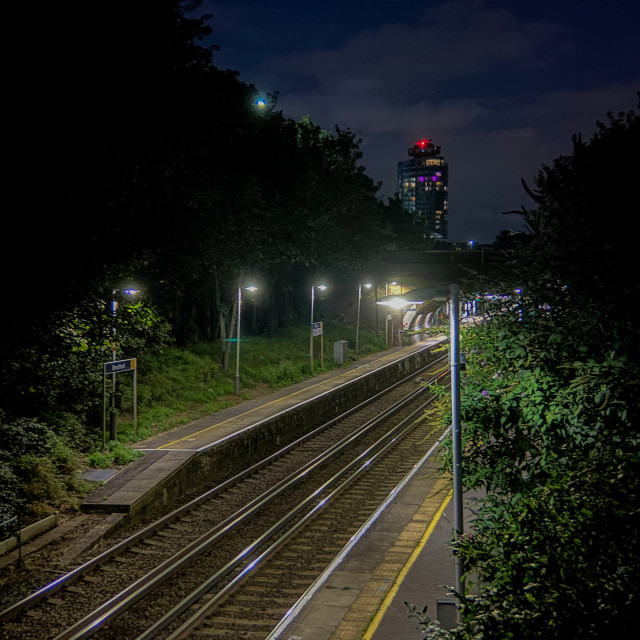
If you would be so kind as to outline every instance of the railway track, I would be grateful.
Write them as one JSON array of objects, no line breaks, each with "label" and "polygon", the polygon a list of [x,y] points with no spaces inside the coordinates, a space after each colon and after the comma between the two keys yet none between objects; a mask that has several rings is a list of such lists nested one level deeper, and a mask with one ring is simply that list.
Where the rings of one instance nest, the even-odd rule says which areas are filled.
[{"label": "railway track", "polygon": [[[247,637],[264,638],[421,456],[442,435],[422,418],[425,406],[432,401],[428,384],[417,383],[416,377],[374,397],[353,410],[326,423],[308,435],[117,544],[0,613],[3,639],[76,640],[91,637],[110,639],[185,638],[196,632],[211,638]],[[432,382],[446,375],[446,357],[434,362],[420,375]]]}]

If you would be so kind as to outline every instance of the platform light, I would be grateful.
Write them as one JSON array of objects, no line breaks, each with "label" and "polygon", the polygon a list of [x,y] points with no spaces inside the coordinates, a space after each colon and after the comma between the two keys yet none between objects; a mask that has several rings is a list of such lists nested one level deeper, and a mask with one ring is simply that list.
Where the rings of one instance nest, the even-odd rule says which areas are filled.
[{"label": "platform light", "polygon": [[[116,319],[118,307],[118,302],[115,295],[119,292],[132,296],[140,293],[140,290],[130,286],[129,288],[120,290],[115,288],[112,289],[111,309],[112,325],[111,331],[112,335],[112,362],[116,362],[117,341],[116,340]],[[117,437],[117,415],[118,401],[119,397],[117,393],[116,374],[113,372],[110,397],[109,434],[110,440],[114,441]],[[105,417],[103,412],[103,422]],[[105,429],[103,424],[103,433]]]},{"label": "platform light", "polygon": [[244,287],[238,287],[237,294],[237,327],[236,360],[235,383],[235,395],[239,395],[240,387],[240,377],[239,373],[240,359],[240,348],[241,326],[242,289],[252,292],[258,291],[258,287],[254,285],[249,285]]},{"label": "platform light", "polygon": [[363,286],[368,289],[372,288],[373,285],[370,283],[366,283],[358,285],[358,299],[357,312],[356,335],[355,344],[356,356],[359,352],[359,335],[360,317],[360,313],[362,293],[362,288]]},{"label": "platform light", "polygon": [[[314,335],[313,331],[314,317],[314,310],[315,290],[318,289],[322,291],[326,290],[327,286],[323,284],[316,285],[311,285],[311,308],[310,331],[310,344],[309,348],[310,364],[310,370],[313,375],[313,365],[314,361],[313,354],[313,339]],[[321,346],[321,358],[322,356],[322,348]]]}]

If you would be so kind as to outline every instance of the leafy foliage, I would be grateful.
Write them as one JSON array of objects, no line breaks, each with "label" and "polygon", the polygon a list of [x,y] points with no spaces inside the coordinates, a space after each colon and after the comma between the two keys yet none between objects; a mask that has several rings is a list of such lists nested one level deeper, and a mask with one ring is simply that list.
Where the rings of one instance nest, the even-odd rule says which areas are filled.
[{"label": "leafy foliage", "polygon": [[0,455],[0,522],[4,522],[18,515],[33,517],[47,515],[58,507],[74,502],[84,487],[75,472],[77,465],[73,451],[47,427],[32,420],[22,419],[8,422],[3,416],[0,420],[0,439],[2,446]]},{"label": "leafy foliage", "polygon": [[[29,291],[8,317],[10,341],[29,330],[25,342],[36,343],[35,337],[52,322],[52,313],[73,310],[84,295],[98,297],[122,278],[134,275],[168,323],[178,344],[230,335],[234,292],[246,274],[259,274],[266,290],[275,291],[258,310],[256,321],[266,330],[299,319],[298,292],[319,269],[353,270],[372,252],[397,242],[403,231],[376,196],[377,187],[360,166],[359,139],[349,130],[325,131],[306,118],[296,123],[276,110],[277,95],[270,96],[268,108],[255,109],[256,88],[240,80],[237,72],[214,66],[216,46],[203,44],[212,33],[211,16],[199,14],[200,1],[144,0],[134,3],[113,2],[104,7],[73,0],[55,8],[45,8],[30,22],[30,34],[47,53],[47,64],[33,69],[27,61],[16,72],[30,75],[14,92],[16,113],[11,115],[22,135],[16,154],[18,205],[12,230],[13,238],[28,238],[30,250],[46,268],[21,272],[21,286]],[[37,119],[30,117],[31,104],[43,104],[42,95],[49,96]],[[31,188],[37,172],[38,189]]]},{"label": "leafy foliage", "polygon": [[102,405],[103,363],[112,359],[112,346],[116,346],[118,357],[134,357],[139,354],[156,352],[170,341],[169,326],[146,300],[129,304],[122,300],[116,315],[112,316],[110,300],[88,297],[74,308],[54,312],[51,317],[51,324],[41,328],[37,335],[30,332],[21,336],[12,346],[10,354],[2,364],[5,374],[0,381],[4,411],[13,417],[30,416],[42,418],[54,428],[68,433],[69,413],[88,423],[100,423],[96,415]]},{"label": "leafy foliage", "polygon": [[541,170],[532,192],[537,208],[522,214],[534,232],[512,265],[508,280],[493,284],[493,292],[503,293],[486,309],[489,322],[463,332],[462,344],[467,357],[462,383],[463,456],[464,485],[486,491],[471,534],[451,542],[452,550],[462,558],[466,571],[480,580],[467,595],[461,594],[464,623],[448,637],[466,639],[602,638],[605,634],[630,635],[638,594],[636,575],[640,574],[640,555],[634,540],[640,523],[640,417],[637,400],[640,391],[639,326],[631,302],[640,292],[630,259],[631,237],[625,230],[621,205],[634,197],[633,161],[617,172],[615,189],[600,178],[604,159],[630,157],[640,140],[640,120],[634,112],[609,118],[588,144],[576,137],[574,153]]}]

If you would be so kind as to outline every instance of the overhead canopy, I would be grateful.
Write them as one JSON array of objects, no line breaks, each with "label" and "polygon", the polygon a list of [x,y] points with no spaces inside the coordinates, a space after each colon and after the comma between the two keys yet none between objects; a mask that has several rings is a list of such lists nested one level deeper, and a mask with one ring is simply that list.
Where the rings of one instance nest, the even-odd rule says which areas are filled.
[{"label": "overhead canopy", "polygon": [[375,302],[378,304],[388,306],[395,308],[400,308],[404,306],[413,304],[422,305],[427,301],[432,300],[437,300],[446,301],[449,297],[449,292],[445,289],[440,289],[425,287],[411,290],[403,294],[396,294],[384,296],[380,298]]},{"label": "overhead canopy", "polygon": [[410,288],[425,287],[448,290],[451,285],[465,286],[479,278],[489,277],[502,267],[509,257],[500,251],[495,251],[474,249],[470,250],[399,251],[390,251],[375,255],[375,259],[363,266],[363,272],[379,284],[395,280]]}]

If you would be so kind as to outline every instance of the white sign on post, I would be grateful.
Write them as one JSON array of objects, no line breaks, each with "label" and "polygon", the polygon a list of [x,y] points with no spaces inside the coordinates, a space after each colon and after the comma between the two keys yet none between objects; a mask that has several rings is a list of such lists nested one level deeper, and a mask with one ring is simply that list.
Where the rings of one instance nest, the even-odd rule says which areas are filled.
[{"label": "white sign on post", "polygon": [[127,360],[112,361],[104,363],[103,388],[103,448],[106,444],[106,408],[107,404],[106,399],[107,395],[106,390],[106,382],[107,376],[115,376],[115,374],[132,371],[133,373],[133,406],[134,428],[136,436],[138,435],[137,420],[137,358],[125,359]]}]

